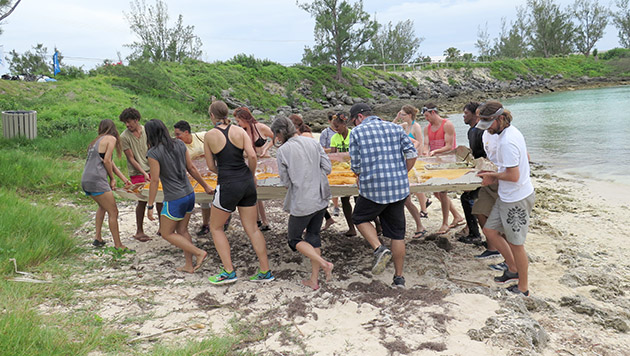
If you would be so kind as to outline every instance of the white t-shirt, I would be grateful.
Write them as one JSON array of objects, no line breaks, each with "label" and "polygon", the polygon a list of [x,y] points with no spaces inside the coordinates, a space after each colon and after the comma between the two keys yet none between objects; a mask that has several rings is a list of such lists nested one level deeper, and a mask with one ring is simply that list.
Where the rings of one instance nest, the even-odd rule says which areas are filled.
[{"label": "white t-shirt", "polygon": [[499,180],[498,194],[501,201],[509,203],[519,201],[529,196],[534,192],[534,188],[531,182],[530,175],[530,168],[527,155],[527,150],[525,140],[520,131],[515,126],[509,126],[498,135],[497,160],[498,172],[504,172],[508,168],[518,166],[519,172],[519,181],[513,182]]},{"label": "white t-shirt", "polygon": [[191,159],[195,159],[199,157],[204,156],[205,152],[204,151],[204,136],[206,132],[199,132],[191,134],[192,138],[192,142],[189,144],[185,144],[189,152]]},{"label": "white t-shirt", "polygon": [[499,135],[491,134],[485,129],[482,136],[482,140],[485,153],[486,151],[487,159],[493,163],[497,164],[498,160],[497,155],[497,150]]}]

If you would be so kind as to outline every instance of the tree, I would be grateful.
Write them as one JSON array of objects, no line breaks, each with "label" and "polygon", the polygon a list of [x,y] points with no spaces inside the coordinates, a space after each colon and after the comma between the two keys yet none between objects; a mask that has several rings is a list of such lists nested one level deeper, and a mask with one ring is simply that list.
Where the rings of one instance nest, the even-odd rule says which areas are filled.
[{"label": "tree", "polygon": [[336,78],[339,82],[342,78],[342,64],[363,61],[367,58],[366,45],[378,30],[378,24],[370,18],[370,15],[363,10],[363,4],[361,0],[356,3],[351,4],[344,0],[315,0],[309,4],[297,4],[301,8],[309,13],[314,17],[316,22],[314,30],[315,44],[313,48],[305,47],[302,61],[306,64],[317,64],[328,63],[332,60],[337,69]]},{"label": "tree", "polygon": [[484,28],[482,30],[481,26],[478,26],[478,33],[477,31],[478,37],[475,46],[479,51],[479,57],[478,55],[479,60],[489,60],[491,56],[492,48],[490,43],[490,39],[488,31],[488,25],[486,21]]},{"label": "tree", "polygon": [[596,42],[602,38],[604,34],[604,29],[608,23],[608,16],[609,12],[606,7],[599,5],[597,0],[576,0],[572,7],[572,14],[577,23],[575,27],[575,46],[580,52],[586,56],[590,55],[591,50],[594,46]]},{"label": "tree", "polygon": [[624,48],[630,48],[630,0],[618,0],[614,3],[619,9],[613,13],[613,23],[617,26],[618,30],[618,34],[619,42]]},{"label": "tree", "polygon": [[461,51],[458,49],[454,47],[450,47],[444,51],[444,56],[446,56],[445,61],[448,62],[452,62],[459,61],[461,58]]},{"label": "tree", "polygon": [[[17,0],[14,4],[10,3],[13,1],[9,0],[0,0],[0,22],[10,15],[15,9],[17,7],[21,0]],[[2,32],[1,27],[0,29],[0,35]]]},{"label": "tree", "polygon": [[495,41],[492,52],[494,57],[501,58],[521,58],[526,57],[529,52],[529,47],[526,41],[528,36],[528,28],[525,22],[525,9],[522,7],[517,7],[517,12],[516,21],[512,22],[509,30],[508,30],[505,18],[502,18],[502,22],[501,31],[498,38]]},{"label": "tree", "polygon": [[[51,76],[52,59],[46,59],[49,57],[47,48],[42,45],[44,44],[38,44],[32,47],[33,51],[34,52],[28,51],[23,54],[20,54],[13,50],[9,52],[10,60],[10,70],[13,74],[37,76],[38,75],[44,75]],[[59,61],[61,65],[62,57],[59,53]]]},{"label": "tree", "polygon": [[528,40],[534,54],[538,56],[549,57],[556,55],[565,55],[573,52],[573,32],[574,28],[570,19],[570,14],[561,10],[554,0],[527,0],[527,7],[530,11],[528,15]]},{"label": "tree", "polygon": [[410,20],[398,22],[394,27],[391,21],[379,30],[378,34],[372,38],[367,60],[368,62],[377,63],[409,63],[414,57],[423,39],[416,36],[414,29],[414,22]]},{"label": "tree", "polygon": [[200,59],[202,53],[201,49],[202,45],[200,38],[193,34],[194,26],[183,26],[183,15],[179,15],[175,26],[171,28],[168,27],[169,14],[166,4],[160,0],[156,0],[155,6],[147,6],[144,0],[134,0],[131,4],[131,13],[124,13],[131,29],[141,40],[128,45],[125,45],[135,50],[130,59],[145,59],[154,62],[168,61],[181,63],[185,58]]}]

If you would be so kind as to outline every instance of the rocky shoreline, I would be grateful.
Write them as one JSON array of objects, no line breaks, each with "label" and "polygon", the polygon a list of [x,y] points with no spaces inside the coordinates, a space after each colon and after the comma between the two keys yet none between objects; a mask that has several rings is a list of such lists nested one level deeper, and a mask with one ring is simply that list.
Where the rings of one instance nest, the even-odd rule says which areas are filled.
[{"label": "rocky shoreline", "polygon": [[[550,77],[536,76],[520,77],[511,81],[499,80],[492,77],[488,68],[441,69],[426,71],[397,72],[399,76],[408,79],[414,79],[419,85],[407,84],[393,77],[389,79],[378,79],[364,84],[357,76],[359,83],[371,91],[372,98],[367,99],[349,96],[346,92],[329,91],[324,86],[323,91],[325,98],[314,98],[308,82],[304,82],[297,90],[301,95],[322,105],[325,109],[311,109],[304,105],[300,107],[282,106],[277,109],[277,114],[288,115],[292,113],[301,113],[306,121],[314,131],[320,131],[328,125],[326,114],[330,111],[349,111],[350,106],[359,102],[365,102],[372,106],[377,115],[387,119],[392,119],[404,104],[410,104],[420,108],[427,102],[435,102],[443,113],[459,112],[468,101],[484,101],[490,98],[499,100],[513,97],[560,91],[595,88],[630,84],[630,78],[622,77],[596,77],[564,78],[561,74]],[[271,115],[268,120],[271,121],[276,115]]]}]

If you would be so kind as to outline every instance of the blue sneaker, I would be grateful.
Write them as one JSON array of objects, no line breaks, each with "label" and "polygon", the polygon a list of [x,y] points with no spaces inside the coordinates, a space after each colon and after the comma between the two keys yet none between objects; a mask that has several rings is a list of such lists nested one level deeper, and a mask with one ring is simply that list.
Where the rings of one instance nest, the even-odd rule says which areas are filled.
[{"label": "blue sneaker", "polygon": [[270,270],[265,272],[259,270],[256,274],[249,278],[250,281],[255,282],[267,282],[272,281],[276,278],[272,275]]},{"label": "blue sneaker", "polygon": [[235,271],[227,272],[222,266],[220,273],[216,275],[208,277],[209,281],[213,284],[217,285],[222,284],[228,284],[233,283],[237,281],[237,277]]},{"label": "blue sneaker", "polygon": [[502,263],[494,264],[490,264],[489,267],[490,269],[501,272],[509,269],[506,263],[504,262],[500,262]]}]

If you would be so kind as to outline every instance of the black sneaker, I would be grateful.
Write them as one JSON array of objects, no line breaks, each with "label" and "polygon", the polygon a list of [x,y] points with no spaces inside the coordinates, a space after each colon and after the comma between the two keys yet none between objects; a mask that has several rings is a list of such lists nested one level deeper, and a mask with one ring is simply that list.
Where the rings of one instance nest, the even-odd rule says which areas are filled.
[{"label": "black sneaker", "polygon": [[386,246],[380,245],[374,253],[374,257],[375,256],[372,270],[372,274],[377,275],[382,273],[386,267],[387,263],[390,261],[392,254],[390,250],[385,247]]},{"label": "black sneaker", "polygon": [[398,276],[394,275],[393,279],[392,286],[398,288],[405,288],[405,280],[403,276]]},{"label": "black sneaker", "polygon": [[106,243],[105,241],[101,240],[99,240],[95,239],[92,243],[93,246],[98,247],[103,247]]},{"label": "black sneaker", "polygon": [[496,283],[503,284],[514,281],[518,281],[519,279],[518,273],[513,273],[508,270],[504,271],[502,275],[497,277],[494,277],[494,280]]},{"label": "black sneaker", "polygon": [[209,233],[209,226],[207,225],[202,225],[200,229],[196,234],[197,236],[201,236],[205,235]]},{"label": "black sneaker", "polygon": [[485,259],[497,257],[501,257],[501,255],[498,251],[494,251],[486,250],[484,252],[479,255],[475,255],[474,258],[479,259]]},{"label": "black sneaker", "polygon": [[474,244],[479,241],[481,241],[481,236],[477,235],[470,235],[469,233],[469,235],[458,238],[458,242],[459,241],[466,244]]},{"label": "black sneaker", "polygon": [[501,272],[508,270],[508,267],[505,261],[497,264],[490,264],[489,267],[490,269]]},{"label": "black sneaker", "polygon": [[528,290],[524,292],[520,291],[518,287],[519,286],[515,284],[505,289],[508,291],[518,295],[529,296],[529,292]]}]

